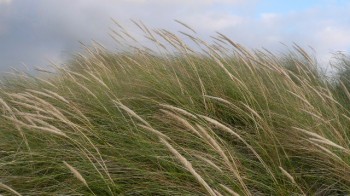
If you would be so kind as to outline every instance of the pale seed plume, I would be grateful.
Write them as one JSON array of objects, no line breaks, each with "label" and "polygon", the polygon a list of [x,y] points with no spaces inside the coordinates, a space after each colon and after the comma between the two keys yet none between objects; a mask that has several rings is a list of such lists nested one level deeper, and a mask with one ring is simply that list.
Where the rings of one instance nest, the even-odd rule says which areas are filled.
[{"label": "pale seed plume", "polygon": [[162,138],[160,138],[160,140],[171,152],[183,165],[196,179],[207,191],[211,196],[216,196],[215,192],[213,190],[207,183],[194,169],[191,163],[184,157],[173,147],[165,140]]},{"label": "pale seed plume", "polygon": [[226,185],[220,184],[221,187],[233,196],[241,196],[239,194],[228,187]]},{"label": "pale seed plume", "polygon": [[21,194],[16,191],[12,188],[0,182],[0,189],[7,190],[7,191],[12,193],[13,194],[17,196],[21,196]]},{"label": "pale seed plume", "polygon": [[88,187],[88,185],[86,181],[83,176],[79,173],[79,171],[65,161],[63,161],[64,165],[72,172],[75,177],[87,187]]}]

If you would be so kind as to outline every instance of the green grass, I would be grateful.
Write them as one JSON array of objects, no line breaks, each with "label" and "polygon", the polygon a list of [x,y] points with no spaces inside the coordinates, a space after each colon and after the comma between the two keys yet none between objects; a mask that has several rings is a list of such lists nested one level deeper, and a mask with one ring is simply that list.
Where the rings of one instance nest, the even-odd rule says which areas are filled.
[{"label": "green grass", "polygon": [[[192,48],[168,31],[148,31],[141,25],[146,35],[159,49],[154,52],[140,45],[125,52],[111,53],[100,47],[89,48],[85,55],[79,55],[62,67],[56,67],[56,72],[33,77],[27,74],[4,78],[0,90],[0,194],[49,195],[63,194],[70,195],[237,195],[337,195],[350,194],[350,100],[347,57],[341,58],[339,74],[331,79],[319,72],[317,65],[302,49],[296,46],[291,54],[277,56],[265,51],[248,51],[219,33],[214,44],[204,43],[195,35],[187,35],[187,39],[199,44],[202,50]],[[124,46],[136,43],[124,34]]]}]

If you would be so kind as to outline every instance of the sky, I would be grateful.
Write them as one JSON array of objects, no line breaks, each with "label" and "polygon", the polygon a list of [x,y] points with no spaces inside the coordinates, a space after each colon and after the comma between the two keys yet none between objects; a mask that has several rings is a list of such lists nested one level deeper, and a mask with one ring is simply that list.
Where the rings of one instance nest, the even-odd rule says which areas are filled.
[{"label": "sky", "polygon": [[59,64],[66,62],[73,54],[82,50],[81,42],[88,45],[94,40],[112,49],[118,48],[118,44],[111,39],[109,34],[115,26],[111,19],[112,18],[118,21],[136,35],[141,34],[129,19],[141,20],[150,28],[163,28],[175,32],[185,29],[173,20],[177,19],[192,27],[206,40],[217,32],[222,33],[244,46],[253,49],[267,48],[272,51],[281,51],[286,50],[286,46],[292,46],[294,42],[305,48],[313,48],[312,53],[321,63],[328,63],[333,53],[341,51],[347,54],[350,50],[350,1],[346,0],[198,0],[0,0],[0,74],[8,72],[11,67],[22,68],[24,64],[30,67],[44,67],[52,62]]}]

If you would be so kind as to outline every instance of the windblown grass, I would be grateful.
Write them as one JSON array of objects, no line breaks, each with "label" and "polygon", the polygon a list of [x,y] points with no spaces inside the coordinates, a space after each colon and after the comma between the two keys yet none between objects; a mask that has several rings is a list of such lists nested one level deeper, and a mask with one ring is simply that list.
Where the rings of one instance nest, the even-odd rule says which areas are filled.
[{"label": "windblown grass", "polygon": [[24,74],[4,79],[0,88],[0,193],[21,195],[53,195],[58,194],[77,195],[205,195],[305,195],[350,194],[350,189],[350,99],[348,75],[349,67],[345,67],[333,81],[318,72],[317,65],[305,51],[296,45],[294,53],[284,56],[277,56],[265,51],[249,51],[220,33],[214,37],[212,43],[203,42],[191,28],[191,34],[180,33],[192,43],[186,43],[177,35],[165,30],[150,30],[141,23],[136,23],[148,39],[154,43],[156,49],[152,50],[141,45],[122,28],[112,34],[122,48],[129,48],[123,52],[111,53],[99,46],[87,49],[87,55],[79,55],[65,67],[56,67],[57,73],[34,77]]}]

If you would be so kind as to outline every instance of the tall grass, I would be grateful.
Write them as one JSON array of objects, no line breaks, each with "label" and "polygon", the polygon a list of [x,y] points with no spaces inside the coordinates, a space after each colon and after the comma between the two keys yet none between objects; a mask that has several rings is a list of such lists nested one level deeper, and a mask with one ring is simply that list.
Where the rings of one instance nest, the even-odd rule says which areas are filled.
[{"label": "tall grass", "polygon": [[123,51],[112,53],[98,45],[86,49],[86,53],[78,55],[64,67],[56,66],[56,72],[33,77],[19,72],[16,77],[4,78],[0,87],[0,193],[22,195],[54,195],[58,194],[79,195],[231,195],[305,195],[350,194],[350,151],[349,147],[350,121],[348,67],[339,72],[339,76],[332,81],[319,72],[316,62],[302,49],[296,45],[292,54],[277,56],[267,51],[255,51],[247,50],[220,33],[209,43],[200,39],[192,29],[178,35],[165,30],[151,30],[141,23],[136,23],[154,45],[151,49],[143,46],[122,27],[113,34]]}]

